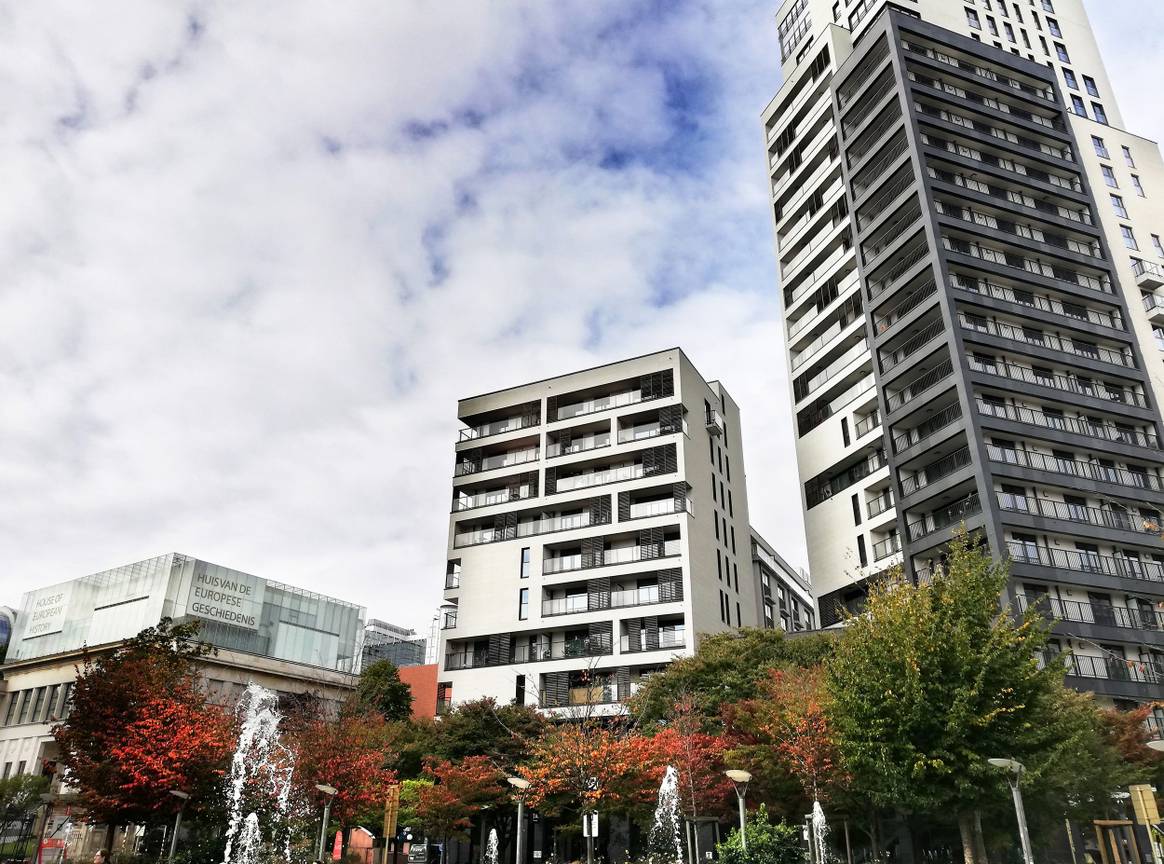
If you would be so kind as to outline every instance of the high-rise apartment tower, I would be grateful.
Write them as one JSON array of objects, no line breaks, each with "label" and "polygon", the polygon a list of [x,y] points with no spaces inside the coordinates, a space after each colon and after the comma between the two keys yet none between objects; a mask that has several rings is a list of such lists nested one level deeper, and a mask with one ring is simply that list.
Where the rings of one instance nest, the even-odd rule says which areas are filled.
[{"label": "high-rise apartment tower", "polygon": [[915,578],[926,578],[958,523],[981,531],[995,554],[1009,554],[1014,564],[1007,602],[1045,604],[1055,614],[1057,647],[1073,650],[1069,682],[1117,701],[1164,696],[1164,615],[1164,541],[1160,399],[1164,394],[1162,298],[1164,168],[1156,144],[1126,132],[1081,0],[788,0],[777,14],[785,83],[764,113],[809,560],[824,626],[837,621],[842,608],[858,608],[868,580],[898,562]]}]

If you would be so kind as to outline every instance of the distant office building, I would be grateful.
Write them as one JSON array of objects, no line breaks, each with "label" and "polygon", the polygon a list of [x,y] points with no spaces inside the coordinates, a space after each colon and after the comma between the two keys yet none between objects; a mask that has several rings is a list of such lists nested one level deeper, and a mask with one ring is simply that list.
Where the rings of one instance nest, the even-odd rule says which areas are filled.
[{"label": "distant office building", "polygon": [[15,610],[5,606],[0,606],[0,662],[4,657],[8,646],[10,642],[16,615]]},{"label": "distant office building", "polygon": [[232,706],[248,683],[254,681],[289,697],[313,696],[332,703],[342,700],[354,687],[360,663],[365,610],[360,606],[175,553],[171,553],[26,593],[21,603],[0,684],[0,774],[39,773],[55,759],[55,745],[50,732],[52,724],[67,715],[76,668],[85,649],[96,652],[114,649],[126,639],[168,617],[179,623],[197,620],[201,638],[219,650],[201,661],[201,676],[211,701]]},{"label": "distant office building", "polygon": [[367,622],[364,634],[363,655],[363,663],[365,667],[373,662],[388,660],[398,667],[404,667],[425,664],[427,649],[427,639],[418,636],[414,630],[397,626],[378,619],[372,619]]}]

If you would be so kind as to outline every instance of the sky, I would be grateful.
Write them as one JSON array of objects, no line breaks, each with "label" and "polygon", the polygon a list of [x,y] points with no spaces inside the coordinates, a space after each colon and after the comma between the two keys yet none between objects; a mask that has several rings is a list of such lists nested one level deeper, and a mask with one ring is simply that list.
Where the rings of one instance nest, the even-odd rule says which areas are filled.
[{"label": "sky", "polygon": [[[308,3],[0,2],[0,603],[16,604],[25,590],[173,550],[364,604],[371,615],[425,631],[442,594],[458,398],[679,345],[707,378],[722,380],[741,406],[751,513],[756,526],[793,563],[806,564],[781,332],[760,112],[780,85],[774,2],[747,0],[558,0],[552,3],[365,0],[323,5]],[[1158,98],[1164,6],[1155,0],[1087,0],[1122,108],[1136,131],[1159,140],[1164,122]]]}]

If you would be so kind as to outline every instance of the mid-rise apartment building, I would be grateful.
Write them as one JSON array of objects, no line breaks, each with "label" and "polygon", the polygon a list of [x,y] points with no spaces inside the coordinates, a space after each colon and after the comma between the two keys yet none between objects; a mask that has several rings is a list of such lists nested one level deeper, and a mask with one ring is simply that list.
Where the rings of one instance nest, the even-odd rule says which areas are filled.
[{"label": "mid-rise apartment building", "polygon": [[363,668],[377,661],[387,660],[399,668],[425,664],[428,642],[424,637],[420,637],[414,630],[396,625],[377,619],[369,619],[365,627],[363,638]]},{"label": "mid-rise apartment building", "polygon": [[1073,651],[1070,682],[1119,701],[1164,696],[1164,618],[1156,608],[1164,596],[1160,406],[1164,303],[1159,297],[1164,174],[1156,145],[1126,132],[1080,0],[788,0],[777,13],[785,83],[764,113],[807,540],[822,626],[860,605],[867,580],[899,563],[914,578],[926,578],[958,523],[981,531],[992,549],[1013,559],[1010,599],[1019,606],[1038,601],[1055,614],[1057,647]]},{"label": "mid-rise apartment building", "polygon": [[758,625],[768,629],[779,629],[790,633],[816,629],[816,607],[809,572],[794,568],[753,528],[751,534],[753,578],[758,587],[761,619]]},{"label": "mid-rise apartment building", "polygon": [[[457,414],[464,427],[456,446],[437,705],[487,696],[537,706],[555,714],[616,711],[644,680],[675,657],[693,653],[698,636],[745,626],[762,626],[764,601],[748,511],[739,408],[721,383],[704,379],[678,348],[462,400]],[[770,564],[771,596],[790,569],[763,543]],[[801,621],[812,627],[812,597],[801,585],[797,592]]]}]

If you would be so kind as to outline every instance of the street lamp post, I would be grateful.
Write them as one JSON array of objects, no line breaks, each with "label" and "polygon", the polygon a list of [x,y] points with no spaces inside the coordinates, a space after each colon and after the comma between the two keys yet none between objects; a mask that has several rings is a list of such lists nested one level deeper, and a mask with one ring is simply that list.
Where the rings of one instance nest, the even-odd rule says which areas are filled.
[{"label": "street lamp post", "polygon": [[515,776],[509,776],[506,781],[517,790],[517,800],[518,804],[515,846],[515,864],[523,864],[524,860],[523,838],[524,832],[524,796],[530,785],[529,781],[523,778]]},{"label": "street lamp post", "polygon": [[1001,758],[992,758],[987,760],[989,764],[1007,772],[1007,778],[1010,786],[1015,807],[1023,855],[1025,864],[1034,864],[1022,797],[1019,782],[1024,767],[1018,760]]},{"label": "street lamp post", "polygon": [[179,799],[180,803],[175,819],[173,834],[170,845],[169,856],[171,863],[175,856],[182,816],[184,808],[189,797],[188,793],[178,790],[170,790],[169,794]]},{"label": "street lamp post", "polygon": [[316,784],[315,788],[327,796],[324,806],[320,835],[318,845],[317,860],[323,861],[324,849],[332,802],[338,790],[334,787],[324,784]]},{"label": "street lamp post", "polygon": [[748,784],[752,780],[752,776],[748,771],[732,769],[724,772],[727,777],[733,782],[738,801],[741,844],[743,852],[747,852],[746,827],[746,816],[745,797]]}]

